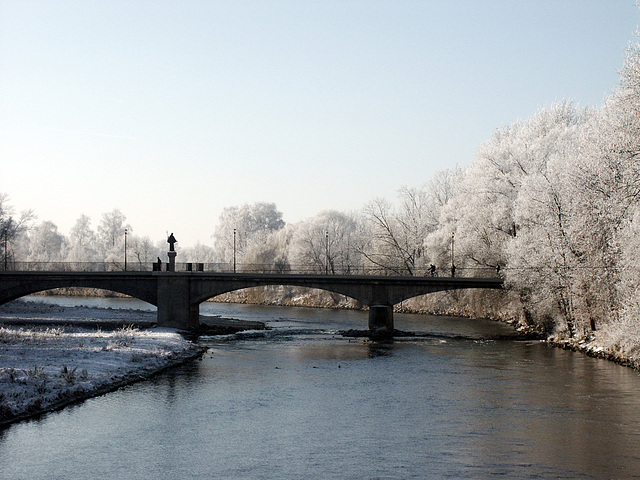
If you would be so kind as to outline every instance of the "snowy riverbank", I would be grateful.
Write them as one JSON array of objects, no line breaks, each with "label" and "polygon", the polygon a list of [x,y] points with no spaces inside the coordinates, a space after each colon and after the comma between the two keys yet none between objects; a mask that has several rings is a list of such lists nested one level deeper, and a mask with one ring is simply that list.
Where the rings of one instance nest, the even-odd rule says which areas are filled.
[{"label": "snowy riverbank", "polygon": [[[204,351],[201,347],[187,340],[174,329],[139,329],[135,327],[121,327],[110,330],[82,328],[75,326],[46,326],[48,320],[67,320],[71,317],[90,321],[96,317],[108,317],[113,322],[121,320],[122,311],[99,309],[54,307],[23,304],[16,304],[0,313],[0,426],[44,412],[61,408],[71,403],[107,392],[136,381],[146,379],[163,370],[200,355]],[[33,325],[17,326],[7,323],[25,320]],[[86,315],[88,310],[94,311],[94,315]]]},{"label": "snowy riverbank", "polygon": [[597,338],[567,339],[551,336],[546,340],[549,345],[567,350],[578,352],[596,358],[601,358],[640,371],[640,361],[638,357],[637,347],[631,352],[626,349],[621,349],[618,345],[611,346],[609,342],[602,342]]}]

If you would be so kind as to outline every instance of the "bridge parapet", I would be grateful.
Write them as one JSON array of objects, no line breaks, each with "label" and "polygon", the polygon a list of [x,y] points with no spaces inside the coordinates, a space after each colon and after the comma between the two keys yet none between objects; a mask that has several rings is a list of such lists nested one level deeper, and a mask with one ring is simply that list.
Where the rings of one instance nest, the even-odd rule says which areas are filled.
[{"label": "bridge parapet", "polygon": [[[120,272],[124,271],[147,272],[158,271],[154,266],[156,262],[128,262],[125,269],[124,261],[100,262],[27,262],[11,261],[9,262],[0,262],[0,271],[15,272],[36,272],[40,271],[61,272]],[[303,264],[283,265],[248,263],[237,263],[235,271],[232,263],[215,263],[175,262],[175,272],[229,273],[272,274],[328,275],[324,269],[315,265]],[[403,270],[396,270],[392,268],[369,267],[346,265],[327,273],[331,276],[351,275],[360,276],[391,276],[400,277],[407,276]],[[495,269],[490,267],[457,267],[455,277],[481,278],[495,277]],[[428,267],[416,268],[412,277],[431,277]],[[165,270],[167,263],[161,263],[161,270]]]}]

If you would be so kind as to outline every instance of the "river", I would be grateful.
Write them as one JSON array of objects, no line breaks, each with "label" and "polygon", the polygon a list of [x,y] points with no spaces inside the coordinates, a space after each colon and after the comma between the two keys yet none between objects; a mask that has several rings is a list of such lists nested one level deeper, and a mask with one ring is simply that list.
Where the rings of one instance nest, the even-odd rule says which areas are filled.
[{"label": "river", "polygon": [[[206,303],[200,313],[266,322],[273,330],[199,339],[211,349],[202,359],[171,370],[155,378],[0,431],[0,479],[84,479],[107,478],[140,479],[289,479],[314,478],[365,479],[441,479],[528,478],[615,479],[640,478],[640,376],[633,370],[602,360],[547,346],[542,342],[504,339],[511,327],[489,321],[399,314],[395,316],[396,328],[432,335],[380,343],[344,338],[334,333],[339,329],[366,329],[366,312]],[[137,301],[96,299],[95,304],[129,308],[153,308]],[[76,305],[78,299],[43,299]]]}]

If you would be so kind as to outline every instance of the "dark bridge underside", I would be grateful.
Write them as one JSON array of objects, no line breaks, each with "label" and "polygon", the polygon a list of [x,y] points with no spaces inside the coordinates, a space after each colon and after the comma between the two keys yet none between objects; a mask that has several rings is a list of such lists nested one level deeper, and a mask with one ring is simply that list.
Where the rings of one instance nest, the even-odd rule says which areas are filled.
[{"label": "dark bridge underside", "polygon": [[298,275],[276,274],[203,274],[198,282],[193,283],[191,289],[193,302],[198,303],[220,294],[246,288],[270,285],[283,285],[315,288],[341,294],[355,299],[366,305],[384,304],[393,305],[410,298],[440,291],[469,288],[502,289],[503,279],[496,278],[406,277],[341,275]]},{"label": "dark bridge underside", "polygon": [[69,287],[94,288],[114,291],[140,299],[158,307],[158,321],[160,325],[182,328],[198,326],[198,307],[201,302],[221,294],[246,288],[271,285],[287,285],[321,289],[351,297],[370,307],[377,306],[390,307],[406,299],[440,291],[472,288],[501,289],[504,281],[498,278],[403,277],[340,275],[261,274],[185,272],[174,273],[158,272],[1,272],[0,277],[0,304],[31,294],[50,289]]},{"label": "dark bridge underside", "polygon": [[0,274],[0,305],[30,294],[58,288],[93,288],[107,290],[137,298],[157,306],[157,290],[156,283],[149,281],[150,273],[127,272],[5,272]]}]

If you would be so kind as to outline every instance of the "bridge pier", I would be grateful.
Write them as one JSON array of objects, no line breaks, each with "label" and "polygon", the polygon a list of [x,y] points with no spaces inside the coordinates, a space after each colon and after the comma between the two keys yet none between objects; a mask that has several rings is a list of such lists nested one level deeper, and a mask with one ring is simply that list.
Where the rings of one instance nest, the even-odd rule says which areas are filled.
[{"label": "bridge pier", "polygon": [[369,330],[373,333],[389,333],[394,330],[393,307],[388,305],[371,305],[369,308],[369,315],[368,324]]},{"label": "bridge pier", "polygon": [[199,324],[199,304],[192,305],[190,301],[190,287],[189,278],[185,276],[175,276],[168,273],[158,277],[157,308],[157,326],[184,329],[198,328]]}]

